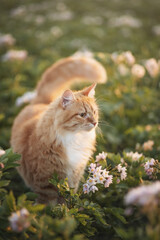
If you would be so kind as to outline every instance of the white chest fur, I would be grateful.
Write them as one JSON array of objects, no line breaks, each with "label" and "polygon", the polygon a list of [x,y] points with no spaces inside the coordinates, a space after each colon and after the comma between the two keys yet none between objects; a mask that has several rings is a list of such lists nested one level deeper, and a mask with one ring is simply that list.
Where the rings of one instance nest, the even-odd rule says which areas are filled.
[{"label": "white chest fur", "polygon": [[80,166],[85,167],[89,158],[90,158],[91,154],[92,154],[93,144],[95,137],[95,129],[91,130],[93,131],[87,132],[73,133],[69,133],[64,136],[62,140],[64,146],[66,150],[68,161],[68,167],[67,171],[68,175],[70,175],[74,169],[75,170],[78,169]]}]

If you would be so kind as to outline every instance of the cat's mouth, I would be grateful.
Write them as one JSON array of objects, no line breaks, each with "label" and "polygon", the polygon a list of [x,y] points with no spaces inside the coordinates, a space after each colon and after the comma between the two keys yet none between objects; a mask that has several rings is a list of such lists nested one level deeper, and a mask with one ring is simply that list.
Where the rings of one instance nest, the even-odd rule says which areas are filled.
[{"label": "cat's mouth", "polygon": [[86,130],[89,131],[96,127],[97,126],[97,122],[93,122],[95,123],[88,123],[85,127]]}]

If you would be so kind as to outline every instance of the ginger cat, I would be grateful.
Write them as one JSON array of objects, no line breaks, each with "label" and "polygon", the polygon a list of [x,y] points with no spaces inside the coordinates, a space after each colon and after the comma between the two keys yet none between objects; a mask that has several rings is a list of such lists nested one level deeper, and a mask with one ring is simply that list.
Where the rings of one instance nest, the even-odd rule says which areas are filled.
[{"label": "ginger cat", "polygon": [[[11,143],[13,150],[21,155],[20,165],[18,171],[26,183],[34,192],[38,194],[38,202],[44,203],[55,202],[59,202],[58,195],[55,187],[47,181],[52,177],[53,173],[57,172],[59,178],[68,178],[69,187],[77,189],[87,163],[95,148],[95,131],[98,121],[98,108],[94,96],[95,82],[104,83],[106,80],[106,73],[103,67],[94,59],[83,57],[69,57],[59,61],[48,69],[43,75],[41,80],[36,88],[37,94],[30,104],[23,109],[17,117],[14,122],[12,130]],[[83,79],[87,79],[94,83],[90,87],[86,88],[81,91],[73,92],[70,90],[65,90],[76,78]]]}]

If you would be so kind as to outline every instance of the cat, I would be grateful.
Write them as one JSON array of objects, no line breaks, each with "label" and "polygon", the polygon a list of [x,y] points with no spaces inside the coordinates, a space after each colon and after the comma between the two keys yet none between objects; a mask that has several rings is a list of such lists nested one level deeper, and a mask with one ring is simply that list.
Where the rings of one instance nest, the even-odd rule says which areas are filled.
[{"label": "cat", "polygon": [[[106,72],[102,65],[92,58],[82,57],[68,57],[59,61],[46,70],[36,88],[36,96],[29,105],[24,108],[18,115],[13,124],[11,138],[11,145],[14,151],[21,154],[20,166],[16,169],[24,180],[27,186],[31,188],[38,196],[37,202],[42,203],[48,203],[52,202],[56,203],[60,201],[57,194],[56,187],[49,183],[49,180],[55,171],[60,179],[68,178],[68,182],[70,187],[77,191],[80,180],[89,159],[92,155],[95,148],[95,137],[96,139],[95,129],[98,123],[98,108],[94,96],[96,83],[104,83],[106,80]],[[68,88],[76,79],[82,79],[92,81],[92,85],[80,91],[73,92]]]}]

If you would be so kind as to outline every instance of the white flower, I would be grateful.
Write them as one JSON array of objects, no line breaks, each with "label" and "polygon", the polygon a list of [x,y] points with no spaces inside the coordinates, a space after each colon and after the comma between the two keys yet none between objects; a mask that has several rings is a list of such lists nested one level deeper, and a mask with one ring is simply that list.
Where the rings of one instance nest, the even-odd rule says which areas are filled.
[{"label": "white flower", "polygon": [[108,176],[109,171],[105,171],[107,170],[105,168],[102,173],[103,177],[105,178],[109,177]]},{"label": "white flower", "polygon": [[11,12],[11,16],[15,17],[19,16],[23,16],[27,11],[26,7],[24,6],[19,6],[19,7],[12,10]]},{"label": "white flower", "polygon": [[97,184],[96,183],[96,182],[94,178],[90,177],[87,181],[87,183],[89,186]]},{"label": "white flower", "polygon": [[97,180],[97,178],[98,180],[101,175],[101,172],[94,172],[93,174],[93,178],[94,178],[96,182]]},{"label": "white flower", "polygon": [[55,26],[51,28],[50,31],[54,37],[59,37],[63,35],[63,33],[62,29],[57,26]]},{"label": "white flower", "polygon": [[124,54],[123,55],[127,64],[131,66],[135,63],[135,58],[132,53],[133,52],[127,51],[122,53]]},{"label": "white flower", "polygon": [[108,175],[108,177],[105,182],[104,185],[105,188],[109,187],[109,186],[113,181],[113,175]]},{"label": "white flower", "polygon": [[108,25],[109,23],[109,26],[113,27],[117,27],[126,26],[134,28],[138,28],[142,26],[142,22],[138,19],[133,17],[134,16],[128,15],[124,15],[119,17],[113,18],[110,19]]},{"label": "white flower", "polygon": [[28,54],[27,51],[23,50],[9,50],[7,53],[2,56],[2,61],[6,61],[19,60],[24,60],[26,59]]},{"label": "white flower", "polygon": [[97,179],[97,183],[103,183],[105,180],[106,179],[102,176],[104,175],[100,175]]},{"label": "white flower", "polygon": [[106,158],[107,154],[108,153],[103,152],[102,153],[98,153],[100,154],[96,156],[96,161],[94,162],[97,162],[101,160],[104,160]]},{"label": "white flower", "polygon": [[154,141],[150,140],[148,140],[148,141],[143,143],[142,147],[144,151],[151,151],[153,149]]},{"label": "white flower", "polygon": [[92,187],[91,185],[90,192],[91,190],[94,194],[96,190],[97,192],[98,190],[98,188],[97,187],[93,185]]},{"label": "white flower", "polygon": [[118,54],[117,52],[113,52],[111,55],[111,58],[114,63],[119,64],[124,62],[125,60],[125,58],[123,54]]},{"label": "white flower", "polygon": [[146,169],[146,173],[148,176],[152,176],[152,175],[154,171],[154,169],[152,168],[148,168],[150,169]]},{"label": "white flower", "polygon": [[121,172],[121,180],[125,180],[127,176],[126,170],[127,171],[126,167],[122,167]]},{"label": "white flower", "polygon": [[0,156],[4,155],[5,153],[5,151],[1,149],[0,150]]},{"label": "white flower", "polygon": [[153,27],[152,30],[155,34],[155,35],[160,36],[160,25],[157,25]]},{"label": "white flower", "polygon": [[155,158],[154,160],[153,158],[149,160],[150,166],[153,166],[155,163]]},{"label": "white flower", "polygon": [[89,171],[90,173],[94,173],[95,172],[96,164],[92,163],[91,163],[89,167]]},{"label": "white flower", "polygon": [[87,25],[101,25],[103,21],[103,19],[99,16],[93,16],[95,17],[89,16],[84,16],[82,19],[82,23],[86,24]]},{"label": "white flower", "polygon": [[125,76],[129,74],[129,70],[126,66],[126,65],[122,63],[118,65],[118,72],[119,72],[121,76]]},{"label": "white flower", "polygon": [[139,152],[132,153],[134,152],[130,152],[126,153],[126,156],[132,158],[133,161],[137,161],[144,155],[142,154],[137,153]]},{"label": "white flower", "polygon": [[123,158],[120,159],[120,160],[122,164],[125,162]]},{"label": "white flower", "polygon": [[143,78],[145,74],[145,70],[144,67],[138,64],[134,64],[131,70],[132,75],[137,78]]},{"label": "white flower", "polygon": [[11,34],[7,34],[0,36],[0,46],[3,45],[1,46],[5,45],[9,45],[10,46],[14,45],[15,41],[15,40]]},{"label": "white flower", "polygon": [[157,61],[155,60],[157,59],[152,58],[150,59],[148,59],[145,64],[145,66],[147,70],[150,75],[150,76],[154,78],[155,77],[159,74],[159,66]]},{"label": "white flower", "polygon": [[100,166],[96,168],[94,173],[98,174],[99,173],[103,172],[102,167],[103,166]]},{"label": "white flower", "polygon": [[90,192],[89,187],[91,187],[87,184],[83,184],[83,190],[84,194],[88,194]]},{"label": "white flower", "polygon": [[122,167],[121,163],[120,165],[119,163],[117,166],[118,173],[119,171],[121,173],[120,178],[121,176],[121,180],[125,180],[127,176],[126,170],[127,171],[126,167]]},{"label": "white flower", "polygon": [[10,224],[13,231],[20,232],[29,227],[30,225],[30,223],[28,219],[29,215],[29,211],[28,213],[27,209],[24,208],[19,211],[12,213],[12,214],[9,218]]},{"label": "white flower", "polygon": [[76,52],[71,56],[76,57],[84,57],[93,58],[94,57],[93,53],[89,50],[85,48],[83,49],[82,49]]},{"label": "white flower", "polygon": [[31,102],[31,100],[33,100],[36,96],[36,91],[32,91],[34,92],[28,92],[24,93],[20,98],[19,96],[16,100],[16,104],[15,102],[16,106],[20,106],[25,103]]},{"label": "white flower", "polygon": [[121,163],[120,165],[119,163],[117,167],[119,173],[120,171],[121,173],[122,167]]},{"label": "white flower", "polygon": [[160,193],[160,180],[149,185],[143,185],[133,189],[129,191],[125,197],[125,202],[127,205],[132,204],[134,204],[142,206],[150,204],[157,198]]}]

